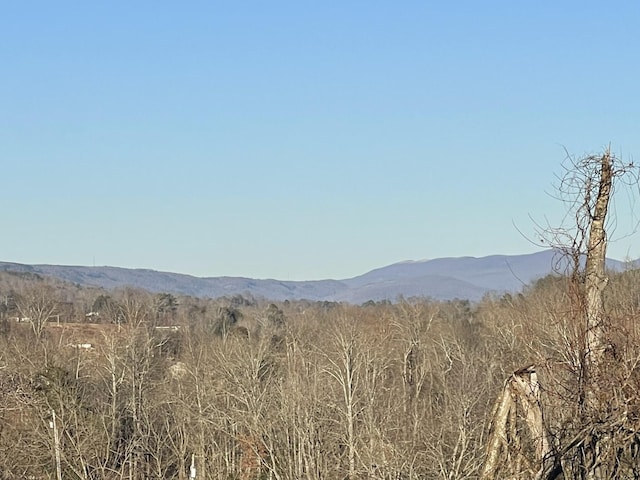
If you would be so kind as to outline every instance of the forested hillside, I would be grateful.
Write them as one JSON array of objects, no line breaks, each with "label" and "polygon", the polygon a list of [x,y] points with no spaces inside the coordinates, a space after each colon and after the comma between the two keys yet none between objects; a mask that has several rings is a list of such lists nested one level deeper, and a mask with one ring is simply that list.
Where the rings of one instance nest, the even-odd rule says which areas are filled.
[{"label": "forested hillside", "polygon": [[[216,301],[131,290],[107,291],[57,283],[33,275],[2,273],[0,277],[1,320],[0,339],[0,479],[56,478],[56,459],[63,479],[187,479],[193,465],[197,479],[357,479],[479,478],[495,400],[506,378],[517,368],[534,363],[551,400],[575,395],[568,377],[574,361],[567,357],[569,278],[545,277],[517,296],[486,297],[476,305],[463,301],[435,302],[373,303],[358,307],[334,303],[287,302],[269,305],[237,296]],[[640,357],[640,333],[635,321],[640,309],[640,272],[613,273],[607,295],[607,307],[616,321],[615,344],[627,370],[618,369],[629,396],[640,389],[640,378],[631,359]],[[557,435],[569,435],[578,428],[572,411],[550,409],[547,421]],[[629,410],[630,421],[639,422],[637,412]]]},{"label": "forested hillside", "polygon": [[[56,278],[83,286],[101,287],[109,289],[128,287],[139,288],[153,292],[213,298],[237,295],[250,296],[280,301],[289,300],[333,301],[360,304],[369,301],[395,301],[400,297],[423,297],[438,300],[467,299],[474,301],[480,300],[485,294],[517,293],[524,285],[566,267],[566,261],[558,250],[546,249],[535,253],[519,255],[494,255],[480,258],[464,257],[402,262],[375,269],[357,277],[338,280],[292,281],[235,277],[217,277],[201,278],[188,275],[150,270],[109,267],[68,266],[56,265],[29,265],[5,262],[0,262],[0,271],[8,271],[28,273]],[[620,271],[629,266],[625,263],[610,258],[607,262],[608,268]]]}]

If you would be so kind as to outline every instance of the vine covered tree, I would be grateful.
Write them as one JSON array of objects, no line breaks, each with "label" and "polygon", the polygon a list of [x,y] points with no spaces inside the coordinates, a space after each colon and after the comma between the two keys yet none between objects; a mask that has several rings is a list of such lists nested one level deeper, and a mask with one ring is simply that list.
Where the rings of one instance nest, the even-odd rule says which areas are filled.
[{"label": "vine covered tree", "polygon": [[[623,163],[607,149],[603,153],[578,159],[571,158],[559,186],[560,197],[569,207],[569,216],[575,223],[572,228],[547,229],[543,232],[545,240],[562,253],[559,265],[566,265],[569,270],[568,293],[568,308],[560,317],[558,332],[562,346],[562,360],[546,358],[544,347],[538,350],[539,364],[530,365],[515,372],[508,378],[494,409],[492,430],[481,478],[490,479],[529,474],[530,478],[552,480],[559,478],[570,479],[585,479],[640,478],[637,453],[640,440],[635,433],[639,428],[640,399],[628,396],[628,389],[636,387],[627,373],[634,370],[627,360],[636,361],[638,352],[621,351],[627,347],[615,339],[619,327],[607,313],[604,295],[609,281],[606,266],[610,205],[616,184],[637,185],[638,171],[633,163]],[[539,379],[546,372],[548,388],[542,389]],[[544,398],[545,390],[552,398]]]}]

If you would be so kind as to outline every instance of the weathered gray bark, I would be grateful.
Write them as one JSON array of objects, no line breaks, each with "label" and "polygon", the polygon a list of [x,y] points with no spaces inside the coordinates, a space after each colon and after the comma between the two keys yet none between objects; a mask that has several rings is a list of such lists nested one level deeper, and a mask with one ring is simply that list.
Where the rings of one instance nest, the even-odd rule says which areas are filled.
[{"label": "weathered gray bark", "polygon": [[597,198],[592,212],[585,270],[585,285],[586,343],[585,358],[588,368],[595,371],[601,363],[606,346],[604,291],[608,282],[605,269],[607,240],[605,229],[606,218],[612,187],[613,169],[611,156],[609,150],[601,157],[600,180]]},{"label": "weathered gray bark", "polygon": [[[600,175],[598,193],[591,215],[585,270],[584,295],[586,323],[584,364],[585,372],[586,388],[583,408],[594,413],[603,406],[599,404],[598,383],[597,379],[602,373],[604,355],[607,347],[604,293],[608,280],[606,273],[606,253],[607,241],[605,227],[606,217],[611,194],[613,173],[612,159],[609,150],[600,159]],[[602,438],[594,438],[594,442],[586,442],[581,448],[585,463],[582,477],[591,480],[609,478],[606,466],[599,460],[599,454],[607,440],[606,436]]]},{"label": "weathered gray bark", "polygon": [[481,476],[481,480],[490,480],[495,478],[500,465],[501,452],[508,447],[509,440],[507,436],[507,424],[509,419],[509,415],[513,405],[513,400],[510,387],[510,378],[505,384],[502,393],[499,397],[494,408],[492,423],[492,430],[487,449],[486,457]]},{"label": "weathered gray bark", "polygon": [[[481,475],[481,480],[488,480],[513,476],[518,476],[522,461],[528,463],[520,450],[520,444],[515,423],[519,406],[535,448],[536,464],[540,466],[536,473],[532,472],[532,478],[539,480],[552,480],[558,477],[562,471],[559,460],[553,449],[549,434],[544,423],[543,411],[540,401],[540,387],[534,366],[530,366],[515,372],[505,383],[503,391],[496,404],[494,411],[492,430],[487,450],[487,454]],[[511,459],[511,462],[500,462],[505,457]],[[507,471],[500,472],[500,467]]]}]

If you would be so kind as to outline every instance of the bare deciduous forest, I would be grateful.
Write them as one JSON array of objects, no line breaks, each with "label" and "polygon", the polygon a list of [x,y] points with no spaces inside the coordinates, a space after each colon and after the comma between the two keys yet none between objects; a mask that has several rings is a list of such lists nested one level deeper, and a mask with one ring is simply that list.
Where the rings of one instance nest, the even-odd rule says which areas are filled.
[{"label": "bare deciduous forest", "polygon": [[[421,299],[353,305],[296,301],[276,304],[241,296],[213,300],[124,289],[112,291],[84,288],[31,275],[2,273],[0,280],[0,478],[127,479],[318,479],[639,478],[640,378],[640,271],[610,272],[602,296],[602,350],[594,354],[584,286],[589,284],[580,255],[594,251],[588,241],[598,195],[579,203],[587,223],[568,250],[577,262],[567,275],[550,275],[524,288],[521,294],[488,296],[475,305],[465,301],[438,302]],[[586,166],[595,167],[597,192],[605,159],[599,157]]]}]

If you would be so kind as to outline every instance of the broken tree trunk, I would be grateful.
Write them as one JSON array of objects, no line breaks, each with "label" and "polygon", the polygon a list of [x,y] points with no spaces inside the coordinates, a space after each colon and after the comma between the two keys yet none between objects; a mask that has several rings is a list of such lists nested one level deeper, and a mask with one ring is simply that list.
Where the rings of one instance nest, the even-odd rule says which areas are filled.
[{"label": "broken tree trunk", "polygon": [[[503,390],[495,406],[491,433],[487,450],[486,458],[481,475],[481,480],[492,480],[498,478],[517,477],[520,473],[520,465],[524,463],[532,478],[539,480],[551,480],[557,478],[562,471],[559,460],[553,449],[549,434],[545,426],[542,407],[540,401],[540,387],[535,369],[533,365],[513,373],[505,383]],[[518,416],[522,417],[526,425],[535,448],[536,463],[541,466],[536,471],[521,450],[521,444],[516,423]]]},{"label": "broken tree trunk", "polygon": [[608,149],[603,155],[600,162],[600,177],[597,198],[591,216],[590,230],[587,248],[587,255],[585,269],[585,281],[584,290],[585,300],[586,332],[585,359],[589,374],[595,373],[602,362],[602,358],[606,348],[604,293],[608,280],[606,273],[606,253],[607,241],[605,229],[606,217],[612,188],[613,170],[612,159]]},{"label": "broken tree trunk", "polygon": [[[604,357],[607,345],[606,319],[604,301],[604,291],[608,283],[606,271],[606,253],[607,241],[605,228],[606,218],[612,188],[613,170],[611,153],[607,150],[600,159],[600,174],[597,197],[591,211],[590,226],[585,267],[584,294],[586,324],[583,379],[585,380],[585,395],[582,410],[585,414],[585,420],[599,418],[605,405],[601,393],[601,383],[604,367]],[[591,441],[583,443],[580,448],[584,464],[580,474],[582,478],[592,480],[610,478],[607,473],[611,466],[600,458],[604,451],[611,448],[611,437],[607,434],[599,436],[593,436]]]}]

